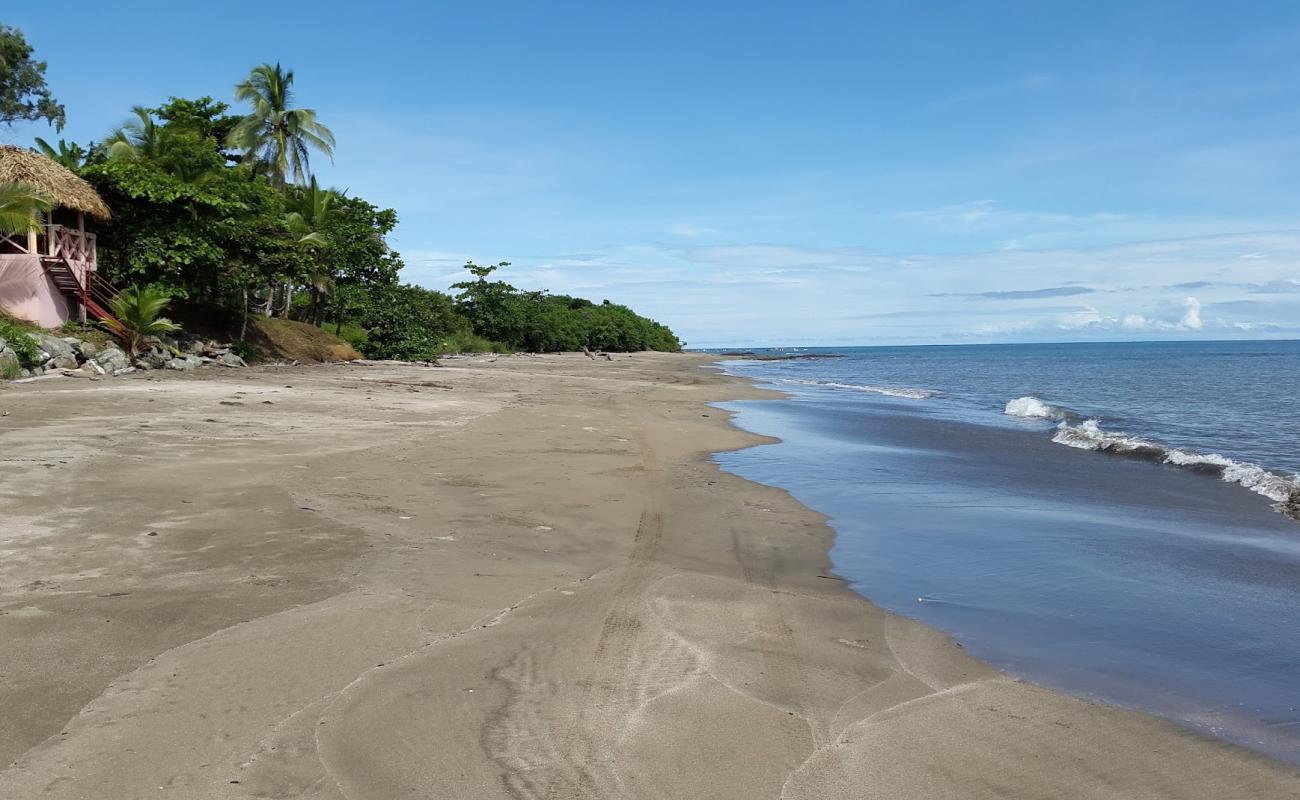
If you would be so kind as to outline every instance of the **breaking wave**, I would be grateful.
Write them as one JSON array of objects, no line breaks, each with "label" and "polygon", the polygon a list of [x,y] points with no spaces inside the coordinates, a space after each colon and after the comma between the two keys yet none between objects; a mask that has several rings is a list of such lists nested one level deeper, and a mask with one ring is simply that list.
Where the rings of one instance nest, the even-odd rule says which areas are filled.
[{"label": "breaking wave", "polygon": [[862,385],[823,381],[791,379],[784,379],[782,383],[858,391],[872,393],[886,396],[919,400],[933,397],[939,392],[931,390],[911,388],[868,385]]},{"label": "breaking wave", "polygon": [[1157,441],[1125,433],[1105,430],[1096,419],[1086,419],[1070,409],[1048,403],[1032,396],[1024,396],[1009,401],[1003,410],[1006,415],[1028,419],[1037,419],[1058,423],[1052,441],[1070,447],[1146,459],[1215,475],[1227,482],[1237,484],[1278,503],[1278,509],[1300,520],[1300,475],[1286,476],[1271,472],[1257,465],[1238,461],[1216,453],[1204,454],[1169,446]]},{"label": "breaking wave", "polygon": [[1045,402],[1033,396],[1023,396],[1010,401],[1006,405],[1003,412],[1007,415],[1023,418],[1062,421],[1078,416],[1068,410]]},{"label": "breaking wave", "polygon": [[1096,420],[1089,419],[1073,425],[1061,420],[1052,439],[1056,443],[1071,447],[1147,459],[1216,475],[1226,482],[1237,484],[1278,503],[1280,510],[1293,517],[1300,513],[1300,474],[1288,477],[1271,472],[1257,465],[1238,461],[1216,453],[1204,454],[1165,445],[1157,441],[1103,429]]}]

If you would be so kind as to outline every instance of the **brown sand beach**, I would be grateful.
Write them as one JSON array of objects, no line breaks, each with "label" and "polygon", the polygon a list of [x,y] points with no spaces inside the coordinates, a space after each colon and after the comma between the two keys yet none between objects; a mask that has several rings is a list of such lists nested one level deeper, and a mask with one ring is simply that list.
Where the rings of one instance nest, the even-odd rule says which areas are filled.
[{"label": "brown sand beach", "polygon": [[835,580],[826,557],[832,534],[823,519],[782,492],[719,472],[709,454],[761,443],[706,403],[763,394],[704,368],[703,356],[638,354],[604,362],[577,355],[448,360],[442,368],[390,365],[275,368],[158,379],[64,380],[0,389],[0,798],[349,798],[1300,798],[1300,772],[1149,716],[1084,702],[1010,678],[975,661],[939,632],[876,608]]}]

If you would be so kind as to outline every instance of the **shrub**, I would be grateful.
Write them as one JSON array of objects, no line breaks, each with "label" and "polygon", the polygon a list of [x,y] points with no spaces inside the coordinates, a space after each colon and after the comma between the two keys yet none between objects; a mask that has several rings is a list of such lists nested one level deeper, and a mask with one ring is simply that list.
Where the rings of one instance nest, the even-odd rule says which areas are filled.
[{"label": "shrub", "polygon": [[6,341],[7,347],[16,354],[21,365],[28,368],[38,365],[40,350],[39,346],[29,334],[29,328],[5,317],[0,317],[0,338]]}]

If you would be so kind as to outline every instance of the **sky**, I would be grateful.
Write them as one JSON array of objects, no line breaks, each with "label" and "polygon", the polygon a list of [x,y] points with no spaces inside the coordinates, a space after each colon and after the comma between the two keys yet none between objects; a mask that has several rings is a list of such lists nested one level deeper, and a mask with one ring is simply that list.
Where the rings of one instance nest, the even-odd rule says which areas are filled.
[{"label": "sky", "polygon": [[[518,286],[620,302],[669,325],[692,347],[1300,337],[1300,5],[1292,3],[1102,2],[645,2],[318,3],[298,4],[60,3],[57,15],[37,3],[0,12],[0,21],[23,28],[69,118],[63,137],[82,142],[103,138],[135,104],[156,105],[169,96],[232,98],[232,87],[256,63],[279,60],[296,71],[298,104],[315,109],[339,140],[335,159],[312,162],[321,181],[398,211],[401,221],[390,242],[405,258],[404,280],[442,290],[461,278],[464,261],[512,263],[501,276]],[[23,145],[51,130],[27,123],[0,132],[0,139]]]}]

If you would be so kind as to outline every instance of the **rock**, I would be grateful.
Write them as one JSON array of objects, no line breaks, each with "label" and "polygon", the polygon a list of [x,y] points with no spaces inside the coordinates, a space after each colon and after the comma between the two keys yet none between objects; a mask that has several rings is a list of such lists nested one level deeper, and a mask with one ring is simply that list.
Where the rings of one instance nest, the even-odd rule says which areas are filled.
[{"label": "rock", "polygon": [[215,360],[219,365],[230,367],[247,367],[246,361],[236,354],[227,352],[218,356]]},{"label": "rock", "polygon": [[80,363],[75,354],[69,353],[57,355],[47,361],[45,366],[56,369],[64,369],[73,370],[77,369]]},{"label": "rock", "polygon": [[138,364],[148,369],[162,369],[166,367],[168,363],[172,358],[171,354],[160,348],[155,347],[140,356]]},{"label": "rock", "polygon": [[193,371],[198,365],[192,362],[187,358],[181,357],[177,357],[166,362],[165,368],[178,371]]},{"label": "rock", "polygon": [[78,356],[84,360],[88,360],[95,359],[101,351],[101,347],[93,342],[89,341],[78,341],[73,346],[73,350]]},{"label": "rock", "polygon": [[66,340],[44,333],[29,334],[33,340],[37,343],[41,351],[45,354],[41,361],[58,361],[66,364],[70,359],[72,363],[71,368],[76,368],[77,362],[76,353],[71,345]]},{"label": "rock", "polygon": [[81,371],[87,371],[97,375],[103,375],[108,374],[108,370],[107,370],[93,359],[89,359],[81,366]]},{"label": "rock", "polygon": [[1282,512],[1292,519],[1300,521],[1300,488],[1296,488],[1291,491],[1287,500],[1281,504],[1281,508]]},{"label": "rock", "polygon": [[5,347],[0,347],[0,379],[11,380],[22,376],[24,371],[15,352]]},{"label": "rock", "polygon": [[127,370],[131,369],[131,364],[125,352],[114,346],[110,345],[101,351],[95,360],[107,373],[115,375],[120,374]]}]

